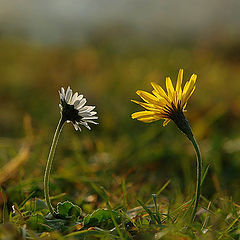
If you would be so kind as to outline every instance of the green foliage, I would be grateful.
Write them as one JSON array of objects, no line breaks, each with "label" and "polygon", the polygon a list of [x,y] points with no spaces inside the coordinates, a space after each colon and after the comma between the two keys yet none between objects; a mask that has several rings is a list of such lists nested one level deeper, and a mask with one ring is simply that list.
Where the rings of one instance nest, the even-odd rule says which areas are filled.
[{"label": "green foliage", "polygon": [[30,211],[34,210],[34,212],[38,212],[44,210],[44,209],[48,209],[46,203],[42,200],[38,198],[36,198],[34,202],[32,201],[28,201],[22,206],[24,206],[24,210],[26,211]]},{"label": "green foliage", "polygon": [[29,229],[32,229],[37,231],[38,232],[42,232],[51,230],[51,228],[50,228],[46,225],[46,221],[44,217],[40,214],[34,214],[33,216],[32,214],[26,222]]},{"label": "green foliage", "polygon": [[78,220],[81,215],[82,211],[80,207],[68,201],[66,201],[62,203],[60,201],[57,205],[57,215],[61,218],[65,219]]},{"label": "green foliage", "polygon": [[91,214],[90,214],[85,217],[83,222],[85,227],[98,227],[106,229],[111,229],[115,226],[114,225],[112,218],[114,218],[118,225],[120,222],[120,217],[117,212],[109,210],[102,209],[98,209]]}]

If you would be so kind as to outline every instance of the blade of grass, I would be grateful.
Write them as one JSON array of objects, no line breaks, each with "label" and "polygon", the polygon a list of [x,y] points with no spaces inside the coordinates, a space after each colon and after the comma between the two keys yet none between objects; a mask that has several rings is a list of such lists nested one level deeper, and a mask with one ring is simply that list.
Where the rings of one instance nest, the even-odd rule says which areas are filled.
[{"label": "blade of grass", "polygon": [[[195,200],[195,194],[191,200],[191,204],[190,202],[188,209],[186,211],[183,216],[185,217],[189,212],[190,212]],[[204,181],[210,166],[210,164],[208,165],[207,166],[203,174],[202,179],[200,185],[201,187]]]},{"label": "blade of grass", "polygon": [[126,188],[126,184],[125,179],[124,177],[122,181],[122,185],[123,199],[123,203],[122,203],[125,209],[127,209],[127,201]]},{"label": "blade of grass", "polygon": [[155,207],[156,212],[156,216],[158,224],[161,225],[162,224],[161,219],[158,208],[157,204],[156,195],[157,194],[152,194],[153,199]]},{"label": "blade of grass", "polygon": [[60,194],[53,196],[50,197],[51,200],[55,200],[65,196],[67,194],[65,193],[60,193]]},{"label": "blade of grass", "polygon": [[203,174],[201,184],[202,185],[204,181],[210,166],[210,164],[208,164]]},{"label": "blade of grass", "polygon": [[[87,240],[88,235],[91,235],[96,236],[94,235],[100,236],[111,237],[111,239],[113,239],[117,238],[117,237],[111,234],[110,231],[101,229],[101,228],[94,227],[94,228],[79,231],[70,233],[64,236],[64,238],[70,238],[79,236],[80,237],[86,237]],[[84,236],[81,236],[82,235]]]},{"label": "blade of grass", "polygon": [[224,232],[225,233],[227,233],[231,231],[231,229],[238,220],[239,222],[240,216],[239,216],[234,220],[232,222]]},{"label": "blade of grass", "polygon": [[37,191],[33,191],[33,192],[29,194],[29,195],[19,206],[19,208],[22,208],[26,203],[36,192]]},{"label": "blade of grass", "polygon": [[134,227],[138,228],[134,221],[132,221],[132,219],[122,210],[120,210],[121,214],[123,214],[125,218],[126,217],[134,226]]},{"label": "blade of grass", "polygon": [[156,220],[153,213],[144,205],[144,203],[139,200],[137,200],[137,201],[149,215],[153,223],[156,224]]},{"label": "blade of grass", "polygon": [[[162,187],[156,194],[157,197],[167,186],[168,186],[171,181],[170,178]],[[147,205],[152,201],[152,198],[151,198],[144,204]]]},{"label": "blade of grass", "polygon": [[209,217],[209,210],[211,205],[211,201],[209,201],[209,203],[207,207],[207,211],[206,216],[203,223],[201,230],[202,231],[203,231],[207,224]]},{"label": "blade of grass", "polygon": [[[186,202],[176,209],[171,212],[171,216],[172,215],[179,212],[180,211],[189,204],[193,202],[192,199]],[[176,215],[174,220],[174,218],[172,218],[175,223],[177,217]]]},{"label": "blade of grass", "polygon": [[170,219],[173,224],[174,222],[170,215],[169,214],[165,214],[161,213],[162,216],[166,216],[166,218],[162,220],[163,223],[166,219]]},{"label": "blade of grass", "polygon": [[126,239],[124,238],[120,229],[117,223],[115,218],[112,213],[112,209],[108,200],[107,203],[108,208],[110,211],[111,218],[117,231],[119,236],[121,240],[122,240]]},{"label": "blade of grass", "polygon": [[96,186],[98,185],[94,183],[90,183],[90,184],[92,187],[101,198],[106,202],[108,202],[108,197],[106,193],[105,194],[105,190],[104,192],[99,186]]}]

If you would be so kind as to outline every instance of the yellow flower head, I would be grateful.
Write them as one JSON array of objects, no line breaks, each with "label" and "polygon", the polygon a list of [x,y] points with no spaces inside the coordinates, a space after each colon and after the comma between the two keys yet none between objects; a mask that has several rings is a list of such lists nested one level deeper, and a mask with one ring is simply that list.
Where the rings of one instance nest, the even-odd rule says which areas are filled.
[{"label": "yellow flower head", "polygon": [[166,126],[171,119],[177,124],[179,128],[182,128],[178,125],[185,119],[183,113],[190,97],[193,93],[195,89],[195,84],[197,76],[196,73],[192,75],[189,81],[188,80],[182,90],[183,69],[180,69],[178,75],[177,82],[175,90],[171,80],[168,76],[166,79],[166,85],[167,93],[156,83],[152,82],[151,84],[154,90],[152,92],[153,94],[144,91],[138,90],[136,93],[141,97],[144,102],[141,102],[134,100],[131,101],[140,105],[146,109],[145,111],[136,112],[132,114],[132,118],[147,123],[156,121],[160,119],[165,119],[163,126]]}]

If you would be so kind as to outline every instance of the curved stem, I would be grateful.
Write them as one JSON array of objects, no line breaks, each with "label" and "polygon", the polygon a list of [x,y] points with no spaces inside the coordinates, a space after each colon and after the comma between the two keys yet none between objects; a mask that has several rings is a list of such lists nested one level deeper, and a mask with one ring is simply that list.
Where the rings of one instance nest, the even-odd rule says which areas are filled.
[{"label": "curved stem", "polygon": [[197,175],[196,186],[195,199],[194,206],[191,218],[191,222],[193,222],[196,214],[199,200],[200,196],[200,190],[201,180],[202,164],[202,160],[200,150],[196,140],[193,135],[188,139],[192,142],[192,143],[196,152],[197,158]]},{"label": "curved stem", "polygon": [[196,153],[197,157],[197,171],[196,188],[195,197],[194,206],[191,218],[191,222],[193,222],[195,217],[198,205],[200,194],[201,180],[202,162],[200,150],[196,140],[192,132],[190,125],[184,115],[182,111],[183,110],[178,110],[177,113],[176,111],[172,117],[172,120],[176,123],[177,127],[185,134],[192,143]]},{"label": "curved stem", "polygon": [[49,189],[50,173],[54,156],[56,147],[57,145],[60,134],[65,121],[63,120],[62,115],[57,126],[53,139],[49,154],[45,171],[44,178],[44,194],[47,206],[48,206],[50,213],[54,216],[56,216],[56,214],[50,200]]}]

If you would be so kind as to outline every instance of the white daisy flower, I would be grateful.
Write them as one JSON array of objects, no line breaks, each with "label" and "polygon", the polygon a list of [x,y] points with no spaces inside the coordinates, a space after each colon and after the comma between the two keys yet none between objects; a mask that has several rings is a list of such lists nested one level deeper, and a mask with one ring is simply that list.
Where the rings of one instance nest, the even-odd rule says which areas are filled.
[{"label": "white daisy flower", "polygon": [[91,130],[91,129],[88,124],[90,123],[95,124],[99,124],[93,120],[95,120],[99,118],[96,116],[97,112],[92,110],[96,107],[94,106],[87,106],[85,105],[87,101],[83,96],[83,95],[77,93],[77,92],[73,94],[73,93],[70,87],[68,87],[66,91],[62,86],[61,91],[59,91],[60,99],[61,103],[59,105],[61,112],[63,120],[63,121],[72,122],[73,126],[74,126],[75,130],[79,130],[81,131],[80,125],[82,125]]}]

